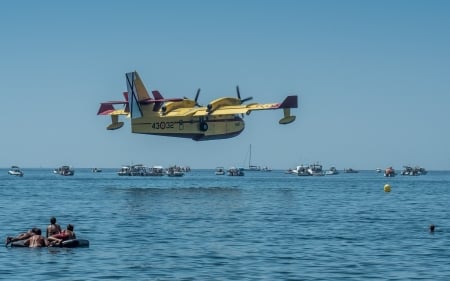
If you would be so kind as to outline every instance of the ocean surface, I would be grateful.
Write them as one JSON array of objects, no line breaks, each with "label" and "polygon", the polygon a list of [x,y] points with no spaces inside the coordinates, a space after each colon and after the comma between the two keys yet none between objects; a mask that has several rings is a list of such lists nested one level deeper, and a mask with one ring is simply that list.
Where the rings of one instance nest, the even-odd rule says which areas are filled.
[{"label": "ocean surface", "polygon": [[[44,231],[52,215],[64,227],[69,223],[74,224],[77,237],[90,240],[90,247],[73,249],[51,248],[36,249],[0,247],[0,280],[341,280],[450,280],[450,172],[430,171],[427,175],[386,178],[374,171],[319,177],[300,177],[287,174],[283,171],[261,172],[246,172],[245,177],[215,176],[213,170],[194,170],[180,178],[158,177],[121,177],[116,174],[118,169],[107,169],[100,173],[92,173],[90,169],[76,169],[74,177],[66,177],[53,174],[51,169],[24,169],[25,177],[19,178],[7,175],[7,169],[0,169],[0,232],[3,239],[36,226]],[[391,193],[384,192],[383,188],[386,183],[391,184]],[[436,224],[436,232],[429,233],[429,224]]]}]

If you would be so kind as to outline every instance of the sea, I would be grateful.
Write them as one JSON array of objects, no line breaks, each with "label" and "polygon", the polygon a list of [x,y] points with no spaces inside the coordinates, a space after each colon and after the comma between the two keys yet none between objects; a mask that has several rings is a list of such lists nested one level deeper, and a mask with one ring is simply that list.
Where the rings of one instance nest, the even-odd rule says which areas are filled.
[{"label": "sea", "polygon": [[[94,173],[89,169],[75,169],[75,176],[61,176],[53,173],[53,169],[25,169],[23,178],[7,175],[8,169],[0,169],[0,231],[2,239],[19,234],[33,227],[40,227],[44,232],[52,215],[63,228],[69,223],[74,224],[77,238],[90,240],[89,248],[20,248],[0,247],[0,280],[342,280],[450,280],[450,171],[429,171],[427,175],[386,177],[373,171],[317,177],[298,177],[277,169],[270,172],[246,172],[244,177],[220,176],[214,175],[214,169],[193,170],[182,177],[133,177],[117,176],[117,169],[105,169],[100,173]],[[383,190],[386,183],[391,186],[390,193]],[[431,223],[437,226],[432,234],[429,230]]]}]

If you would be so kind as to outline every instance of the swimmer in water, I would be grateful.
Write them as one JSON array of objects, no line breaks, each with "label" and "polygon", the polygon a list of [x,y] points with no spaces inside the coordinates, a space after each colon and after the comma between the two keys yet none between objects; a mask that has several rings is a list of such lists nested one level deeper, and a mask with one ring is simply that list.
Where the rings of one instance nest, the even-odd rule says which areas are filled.
[{"label": "swimmer in water", "polygon": [[432,234],[435,230],[435,225],[433,224],[432,223],[429,227],[429,230]]}]

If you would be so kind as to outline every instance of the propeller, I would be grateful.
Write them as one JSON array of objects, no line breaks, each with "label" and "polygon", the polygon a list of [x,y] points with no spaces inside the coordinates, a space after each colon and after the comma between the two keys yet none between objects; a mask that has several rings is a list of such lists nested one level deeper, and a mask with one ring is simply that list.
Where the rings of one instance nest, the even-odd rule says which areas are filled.
[{"label": "propeller", "polygon": [[195,105],[199,107],[201,107],[198,103],[198,101],[197,103],[200,92],[201,89],[199,87],[196,93],[194,101],[195,101]]},{"label": "propeller", "polygon": [[[198,100],[201,89],[199,87],[198,89],[195,96],[194,100],[195,102],[195,106],[200,107],[202,106],[198,103]],[[189,99],[188,97],[184,96],[184,99]]]},{"label": "propeller", "polygon": [[240,90],[239,91],[239,86],[236,86],[236,90],[238,99],[240,100],[241,104],[245,102],[253,99],[253,97],[249,97],[244,99],[241,99]]}]

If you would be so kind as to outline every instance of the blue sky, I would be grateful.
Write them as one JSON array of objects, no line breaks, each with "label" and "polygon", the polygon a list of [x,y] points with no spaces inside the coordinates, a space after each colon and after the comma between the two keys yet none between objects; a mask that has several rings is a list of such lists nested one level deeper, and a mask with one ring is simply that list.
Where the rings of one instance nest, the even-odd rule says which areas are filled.
[{"label": "blue sky", "polygon": [[[450,166],[449,106],[450,102],[450,2],[443,1],[1,1],[0,6],[0,81],[3,100],[1,130],[0,167],[54,167],[66,164],[76,167],[119,167],[124,164],[141,163],[148,165],[188,165],[195,169],[247,164],[249,145],[252,144],[252,163],[282,169],[319,161],[325,167],[372,169],[390,166],[399,169],[404,165],[418,165],[430,169],[449,170]],[[166,97],[194,96],[198,87],[202,89],[199,102],[205,104],[216,97],[235,95],[235,86],[239,84],[242,96],[253,96],[255,102],[279,102],[288,94],[298,94],[300,107],[292,113],[298,117],[294,124],[279,126],[280,111],[254,112],[245,118],[246,130],[234,139],[200,142],[184,139],[131,134],[129,120],[121,130],[107,132],[108,117],[95,115],[101,101],[121,99],[121,93],[126,90],[125,72],[138,70],[148,89],[157,89]]]}]

